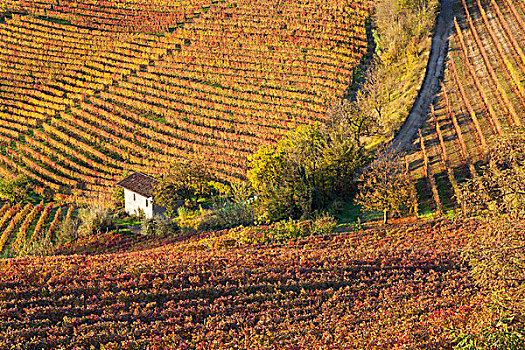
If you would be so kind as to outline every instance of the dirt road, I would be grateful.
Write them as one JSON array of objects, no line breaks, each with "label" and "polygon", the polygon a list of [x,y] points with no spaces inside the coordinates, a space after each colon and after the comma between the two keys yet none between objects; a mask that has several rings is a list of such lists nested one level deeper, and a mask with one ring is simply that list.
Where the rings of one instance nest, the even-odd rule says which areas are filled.
[{"label": "dirt road", "polygon": [[418,96],[410,113],[393,142],[393,146],[400,151],[406,151],[410,145],[415,135],[426,119],[431,104],[435,96],[439,91],[439,80],[442,73],[448,49],[448,38],[453,25],[454,11],[454,4],[455,0],[441,0],[441,7],[435,32],[432,42],[431,50],[424,80]]}]

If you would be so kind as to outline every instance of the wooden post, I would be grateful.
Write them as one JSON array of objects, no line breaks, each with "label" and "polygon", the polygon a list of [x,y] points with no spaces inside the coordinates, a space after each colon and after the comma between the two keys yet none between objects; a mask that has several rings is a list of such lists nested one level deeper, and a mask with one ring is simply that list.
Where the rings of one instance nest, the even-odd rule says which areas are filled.
[{"label": "wooden post", "polygon": [[452,70],[458,87],[460,92],[461,97],[465,106],[466,106],[469,113],[473,122],[479,138],[483,152],[483,153],[487,153],[487,145],[485,137],[482,130],[475,112],[471,104],[470,103],[465,91],[459,75],[457,71],[454,59],[450,60]]},{"label": "wooden post", "polygon": [[456,201],[459,204],[463,207],[460,194],[461,194],[458,184],[455,178],[454,172],[450,165],[448,161],[447,151],[446,147],[440,126],[435,114],[434,106],[431,104],[431,112],[440,143],[441,147],[441,157],[443,166],[447,173],[449,181],[451,184],[455,193]]},{"label": "wooden post", "polygon": [[438,216],[441,216],[443,213],[442,203],[441,203],[438,190],[435,181],[434,177],[429,166],[429,162],[427,154],[422,135],[421,130],[419,130],[419,137],[421,149],[423,156],[426,176],[430,183],[434,201],[436,205],[437,213]]},{"label": "wooden post", "polygon": [[467,163],[469,158],[469,157],[466,145],[458,122],[456,117],[451,108],[450,101],[448,97],[447,91],[443,83],[441,83],[441,87],[443,92],[443,96],[445,100],[449,117],[452,120],[456,135],[457,136],[460,143],[460,148],[463,158]]},{"label": "wooden post", "polygon": [[[464,0],[463,1],[463,6],[465,10],[467,16],[467,20],[470,29],[474,37],[477,46],[481,54],[489,75],[497,90],[504,102],[505,107],[511,115],[513,122],[517,125],[521,125],[520,120],[514,108],[501,84],[495,72],[489,59],[485,48],[473,23],[471,18],[466,4]],[[478,3],[482,16],[485,15],[484,11],[479,2]]]},{"label": "wooden post", "polygon": [[456,19],[454,19],[454,23],[459,40],[461,49],[463,56],[463,62],[468,67],[469,73],[473,80],[475,84],[477,89],[480,94],[489,114],[493,126],[496,130],[499,135],[503,134],[502,128],[499,120],[487,96],[482,84],[481,84],[471,63],[468,57],[467,53],[467,49],[461,30],[458,25]]},{"label": "wooden post", "polygon": [[437,120],[435,113],[434,105],[431,105],[431,113],[433,120],[440,144],[442,152],[442,158],[445,164],[448,164],[448,158],[445,145],[443,136],[441,130],[441,129]]},{"label": "wooden post", "polygon": [[419,210],[418,205],[418,197],[417,190],[413,181],[410,175],[410,166],[408,162],[408,160],[405,155],[404,159],[406,175],[409,179],[410,181],[410,185],[413,198],[413,207],[410,209],[414,211],[413,212],[416,218],[418,217]]}]

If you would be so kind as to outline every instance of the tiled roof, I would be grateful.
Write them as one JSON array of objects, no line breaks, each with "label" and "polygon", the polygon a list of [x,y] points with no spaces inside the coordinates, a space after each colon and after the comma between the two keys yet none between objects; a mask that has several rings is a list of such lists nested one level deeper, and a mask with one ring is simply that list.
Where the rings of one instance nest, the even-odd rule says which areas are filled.
[{"label": "tiled roof", "polygon": [[154,178],[148,175],[138,172],[136,172],[117,183],[117,187],[118,186],[136,193],[143,196],[148,197],[152,197],[154,188],[157,182]]}]

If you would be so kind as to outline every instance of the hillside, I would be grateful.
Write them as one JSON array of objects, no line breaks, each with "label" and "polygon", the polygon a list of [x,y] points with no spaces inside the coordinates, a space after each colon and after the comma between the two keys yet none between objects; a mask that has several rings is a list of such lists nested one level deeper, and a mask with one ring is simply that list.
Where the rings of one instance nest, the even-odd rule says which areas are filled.
[{"label": "hillside", "polygon": [[448,344],[445,328],[452,324],[461,325],[479,308],[478,291],[468,277],[468,270],[457,255],[469,233],[480,226],[475,222],[463,225],[445,222],[438,224],[381,229],[306,238],[281,244],[192,251],[188,242],[169,244],[157,249],[138,252],[91,256],[35,258],[0,261],[0,349],[10,349],[10,345],[23,344],[24,349],[88,348],[123,349],[341,349],[415,348],[442,349]]},{"label": "hillside", "polygon": [[[42,191],[46,188],[56,192],[56,200],[82,202],[97,199],[109,201],[108,191],[124,173],[134,170],[156,175],[177,159],[200,158],[223,179],[245,177],[246,158],[262,144],[272,144],[286,131],[300,125],[324,120],[328,108],[343,96],[367,47],[365,23],[370,8],[367,1],[309,1],[293,4],[272,0],[201,3],[197,2],[188,7],[183,2],[122,2],[110,6],[107,2],[69,1],[13,1],[9,13],[0,24],[1,60],[0,76],[2,169],[4,174],[23,173],[39,183]],[[115,23],[101,20],[116,11],[123,19]],[[130,23],[141,19],[143,11],[152,22]],[[166,11],[173,13],[173,18],[163,16]]]},{"label": "hillside", "polygon": [[420,193],[420,211],[427,212],[444,213],[458,207],[459,185],[467,179],[476,178],[482,173],[480,166],[485,163],[488,144],[493,136],[505,134],[509,126],[522,126],[525,115],[524,85],[525,73],[525,6],[522,1],[500,1],[462,0],[457,3],[457,13],[450,42],[444,77],[439,94],[435,98],[433,106],[421,131],[422,138],[414,141],[412,150],[407,159],[408,166]]},{"label": "hillside", "polygon": [[[511,149],[521,152],[498,164],[491,156],[494,136],[515,135],[509,127],[522,125],[525,114],[525,0],[449,0],[438,10],[435,2],[347,0],[198,0],[194,2],[173,0],[8,0],[0,5],[0,192],[25,176],[38,185],[14,188],[0,205],[0,349],[399,349],[522,350],[525,346],[525,257],[523,248],[525,221],[525,136],[508,141]],[[177,160],[189,160],[176,175],[196,187],[204,185],[183,170],[201,168],[217,175],[219,181],[202,171],[205,186],[224,186],[224,192],[178,197],[177,217],[147,218],[115,210],[114,183],[133,171],[159,175]],[[369,172],[377,163],[375,143],[395,137],[394,144],[406,146],[394,173],[381,172],[372,187],[394,189],[398,178],[407,179],[398,208],[363,210],[358,200]],[[490,209],[503,202],[511,213],[488,210],[470,215],[460,200],[470,179],[480,180],[488,168],[497,175],[514,174],[519,194],[499,202],[481,198]],[[248,159],[256,150],[255,179],[243,184],[235,180],[247,178]],[[318,182],[325,189],[338,188],[346,197],[316,192]],[[478,197],[491,197],[479,180]],[[434,14],[439,16],[429,51]],[[384,224],[372,221],[383,213]],[[345,124],[332,117],[339,111]],[[188,188],[174,187],[175,196]],[[320,163],[330,170],[316,172]],[[421,70],[428,60],[426,77]]]}]

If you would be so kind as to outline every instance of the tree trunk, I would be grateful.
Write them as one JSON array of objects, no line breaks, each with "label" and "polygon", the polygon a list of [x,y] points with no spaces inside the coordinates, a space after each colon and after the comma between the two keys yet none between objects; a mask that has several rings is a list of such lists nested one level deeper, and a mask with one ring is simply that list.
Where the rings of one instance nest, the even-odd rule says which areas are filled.
[{"label": "tree trunk", "polygon": [[388,211],[386,208],[384,211],[384,219],[383,223],[386,225],[388,222]]}]

